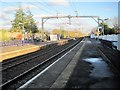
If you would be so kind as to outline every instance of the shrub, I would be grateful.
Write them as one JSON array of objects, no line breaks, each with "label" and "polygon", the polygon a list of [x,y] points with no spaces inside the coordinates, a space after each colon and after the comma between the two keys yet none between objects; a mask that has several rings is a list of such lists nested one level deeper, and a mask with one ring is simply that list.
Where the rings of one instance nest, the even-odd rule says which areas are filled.
[{"label": "shrub", "polygon": [[10,33],[6,30],[2,29],[1,31],[0,29],[0,41],[6,41],[10,40]]}]

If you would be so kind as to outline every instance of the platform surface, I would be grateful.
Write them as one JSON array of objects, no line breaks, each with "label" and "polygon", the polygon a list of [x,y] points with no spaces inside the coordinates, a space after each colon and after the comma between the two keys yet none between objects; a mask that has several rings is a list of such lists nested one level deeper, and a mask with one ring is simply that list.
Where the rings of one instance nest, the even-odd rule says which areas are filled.
[{"label": "platform surface", "polygon": [[97,48],[95,45],[99,44],[100,42],[93,40],[92,41],[88,38],[86,38],[73,49],[68,52],[60,58],[54,63],[50,65],[50,66],[34,77],[18,89],[19,90],[27,88],[40,88],[38,89],[48,88],[52,90],[54,88],[90,88],[88,89],[95,88],[117,88],[119,87],[119,83],[117,79],[115,77],[114,73],[113,73],[108,65],[105,60],[106,58],[103,57],[97,49]]},{"label": "platform surface", "polygon": [[1,63],[4,59],[5,60],[15,57],[29,53],[36,51],[40,49],[42,49],[40,48],[46,45],[53,44],[51,43],[56,43],[57,41],[56,42],[52,42],[48,41],[49,42],[41,42],[36,44],[32,44],[31,42],[31,44],[17,45],[10,46],[0,47],[0,61]]}]

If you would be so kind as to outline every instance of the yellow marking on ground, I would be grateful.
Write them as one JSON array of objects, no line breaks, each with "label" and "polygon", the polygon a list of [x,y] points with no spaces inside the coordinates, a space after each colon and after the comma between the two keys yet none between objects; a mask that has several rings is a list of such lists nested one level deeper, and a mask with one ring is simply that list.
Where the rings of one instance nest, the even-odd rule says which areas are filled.
[{"label": "yellow marking on ground", "polygon": [[32,45],[29,47],[24,46],[26,47],[23,46],[22,48],[19,48],[19,50],[15,50],[15,48],[13,51],[3,52],[5,53],[0,53],[0,62],[2,62],[4,60],[15,57],[29,53],[36,51],[40,49],[42,49],[40,48],[44,46],[43,45],[39,46]]},{"label": "yellow marking on ground", "polygon": [[[4,47],[0,47],[0,62],[4,61],[2,60],[7,60],[7,59],[15,57],[29,53],[34,52],[38,50],[47,45],[47,44],[42,45],[38,45],[26,44],[28,45],[20,46],[16,46]],[[69,42],[67,41],[69,40],[60,40],[56,42],[59,44],[57,45],[63,45]],[[52,44],[52,43],[51,42],[51,44]]]}]

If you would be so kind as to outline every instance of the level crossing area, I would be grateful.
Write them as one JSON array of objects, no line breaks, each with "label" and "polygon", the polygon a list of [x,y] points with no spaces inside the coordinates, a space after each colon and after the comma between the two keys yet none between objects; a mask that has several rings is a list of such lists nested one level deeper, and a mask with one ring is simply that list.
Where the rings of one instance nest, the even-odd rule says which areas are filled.
[{"label": "level crossing area", "polygon": [[[58,43],[50,43],[53,45],[46,45],[45,47],[28,54],[18,56],[4,60],[1,62],[2,66],[2,68],[0,72],[2,73],[2,82],[0,86],[3,89],[14,89],[12,88],[19,90],[30,89],[34,88],[35,89],[44,89],[42,88],[51,89],[58,88],[62,89],[73,88],[89,88],[87,89],[96,88],[119,88],[119,78],[120,72],[119,63],[120,65],[119,57],[120,53],[117,51],[111,51],[109,54],[108,51],[112,49],[102,46],[101,42],[95,39],[87,38],[88,37],[84,38],[80,38],[67,40],[62,41]],[[114,56],[113,52],[117,54],[117,56]]]}]

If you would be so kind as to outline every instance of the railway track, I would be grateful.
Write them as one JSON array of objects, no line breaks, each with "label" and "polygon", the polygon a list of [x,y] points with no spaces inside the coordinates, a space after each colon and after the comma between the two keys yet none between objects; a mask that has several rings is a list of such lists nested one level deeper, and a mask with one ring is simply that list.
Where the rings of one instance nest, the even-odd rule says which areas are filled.
[{"label": "railway track", "polygon": [[[18,75],[19,74],[32,67],[38,64],[39,63],[40,63],[54,54],[58,52],[55,52],[53,53],[47,50],[40,56],[38,55],[41,53],[37,53],[37,56],[33,54],[31,57],[32,58],[27,57],[28,59],[27,60],[23,58],[23,61],[22,59],[18,60],[20,59],[15,60],[16,62],[16,63],[11,65],[10,63],[10,67],[8,64],[8,68],[7,68],[2,71],[3,77],[3,82],[4,82],[10,79],[10,78],[14,78],[13,77]],[[61,49],[65,47],[67,45],[64,45],[59,47],[56,49],[59,53],[60,49],[61,47]],[[15,73],[12,71],[18,71],[16,73],[11,76],[7,77],[9,76],[5,74],[7,73],[8,74]],[[55,50],[55,48],[51,49],[54,50]],[[23,67],[25,68],[20,68]]]},{"label": "railway track", "polygon": [[[60,48],[56,46],[54,47],[53,47],[49,49],[48,48],[46,53],[45,51],[41,52],[42,51],[35,52],[35,54],[33,53],[27,56],[22,56],[24,57],[21,56],[20,58],[16,58],[8,62],[2,63],[2,70],[0,71],[4,71],[11,68],[24,63],[26,62],[30,62],[28,61],[35,59],[33,58],[37,58],[46,54],[57,48]],[[36,54],[37,54],[37,55],[36,56]]]},{"label": "railway track", "polygon": [[[52,46],[44,48],[42,48],[42,49],[35,52],[34,52],[20,56],[19,55],[16,59],[16,57],[11,59],[6,60],[2,62],[2,70],[0,70],[1,71],[3,71],[7,69],[15,66],[19,64],[23,64],[21,63],[26,62],[30,60],[31,59],[33,59],[40,56],[41,55],[42,55],[56,48],[57,46],[56,45],[52,45]],[[44,51],[47,50],[47,52]],[[36,56],[36,54],[37,54],[37,55]],[[34,56],[34,57],[33,58],[33,56]]]},{"label": "railway track", "polygon": [[[64,54],[66,52],[76,45],[80,42],[80,40],[76,40],[78,41],[75,41],[66,45],[62,46],[62,48],[58,50],[57,49],[50,53],[49,58],[47,54],[46,59],[44,55],[39,58],[36,59],[37,62],[33,61],[35,62],[32,61],[31,63],[30,62],[23,65],[19,65],[14,67],[16,68],[11,68],[11,69],[7,71],[7,69],[1,73],[3,73],[3,76],[3,84],[1,85],[0,86],[1,87],[4,89],[8,89],[9,86],[9,89],[15,87],[13,88],[18,88],[19,86],[23,84],[28,80],[41,71],[53,62],[58,58]],[[20,70],[20,72],[16,74],[12,75],[15,77],[13,77],[12,78],[10,74],[11,73],[15,71],[13,70]],[[21,71],[19,67],[21,67],[26,66],[26,64],[28,68]],[[37,63],[33,65],[31,66],[33,67],[29,67],[31,64],[32,63]],[[7,74],[9,76],[4,76],[5,75]],[[11,77],[10,79],[6,77]],[[42,59],[44,60],[39,60]],[[27,68],[25,67],[23,67],[25,68]],[[64,48],[66,49],[63,49]],[[39,61],[41,62],[38,62]]]}]

